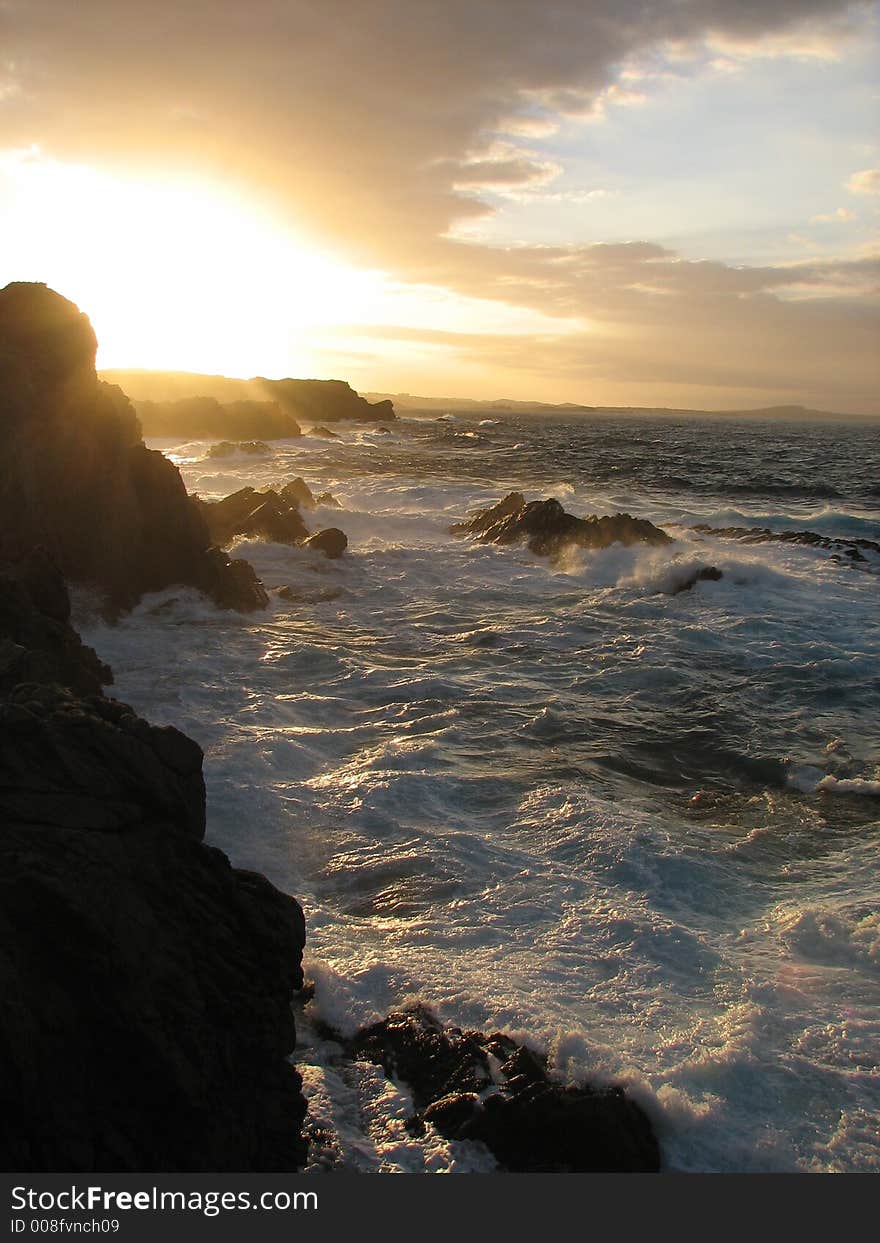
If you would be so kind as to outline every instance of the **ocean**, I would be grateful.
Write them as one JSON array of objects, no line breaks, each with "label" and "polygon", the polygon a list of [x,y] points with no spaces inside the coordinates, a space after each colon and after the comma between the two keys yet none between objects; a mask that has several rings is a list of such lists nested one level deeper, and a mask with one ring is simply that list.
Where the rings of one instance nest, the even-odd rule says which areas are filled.
[{"label": "ocean", "polygon": [[[206,458],[207,443],[149,441],[177,461],[189,489],[209,499],[302,476],[316,493],[329,489],[342,506],[303,512],[310,527],[341,526],[351,545],[340,561],[286,546],[243,539],[233,550],[253,563],[268,589],[292,588],[263,615],[225,614],[186,590],[151,596],[114,628],[77,606],[83,635],[116,670],[115,694],[155,723],[175,723],[205,747],[209,841],[301,899],[308,925],[307,972],[316,987],[299,1020],[316,1136],[332,1134],[325,1162],[365,1171],[468,1172],[492,1167],[476,1146],[408,1135],[406,1095],[373,1067],[345,1067],[315,1019],[345,1032],[418,999],[455,1024],[506,1031],[548,1051],[560,1077],[624,1081],[655,1119],[666,1169],[688,1171],[880,1170],[880,660],[880,557],[867,548],[859,562],[825,548],[779,542],[747,543],[692,531],[700,523],[880,540],[880,438],[876,426],[629,415],[486,416],[453,411],[399,419],[387,436],[368,426],[338,425],[339,438],[272,442],[270,457]],[[516,488],[532,499],[554,495],[573,514],[629,512],[666,528],[674,545],[573,551],[555,566],[520,547],[492,547],[449,535],[449,525]],[[672,592],[698,566],[716,566],[724,577]]]}]

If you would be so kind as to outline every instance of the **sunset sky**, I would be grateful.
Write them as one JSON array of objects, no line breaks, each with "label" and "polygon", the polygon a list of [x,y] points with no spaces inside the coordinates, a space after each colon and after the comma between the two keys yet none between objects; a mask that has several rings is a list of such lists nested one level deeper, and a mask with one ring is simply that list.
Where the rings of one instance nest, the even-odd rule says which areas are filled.
[{"label": "sunset sky", "polygon": [[99,366],[174,368],[230,374],[338,376],[365,390],[588,403],[729,408],[787,403],[879,414],[880,5],[827,0],[401,0],[0,0],[0,280],[44,280],[90,313],[101,343]]}]

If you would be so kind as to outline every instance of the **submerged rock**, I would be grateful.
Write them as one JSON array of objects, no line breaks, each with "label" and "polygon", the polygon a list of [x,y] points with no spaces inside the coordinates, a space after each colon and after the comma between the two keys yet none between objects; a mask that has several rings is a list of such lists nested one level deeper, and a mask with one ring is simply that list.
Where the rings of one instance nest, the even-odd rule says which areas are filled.
[{"label": "submerged rock", "polygon": [[448,1139],[482,1141],[506,1170],[522,1172],[658,1171],[660,1152],[647,1115],[618,1087],[567,1086],[551,1079],[545,1059],[501,1033],[489,1035],[442,1026],[429,1009],[421,1006],[389,1015],[383,1021],[360,1030],[345,1046],[353,1057],[381,1065],[388,1076],[403,1081],[410,1090],[418,1112],[407,1123],[417,1134],[429,1122]]},{"label": "submerged rock", "polygon": [[749,527],[728,527],[718,528],[705,524],[700,524],[690,528],[698,533],[735,540],[747,544],[775,542],[816,547],[835,552],[840,552],[851,561],[863,563],[869,561],[863,554],[867,551],[880,555],[880,543],[864,538],[827,537],[811,531],[773,531],[769,528]]},{"label": "submerged rock", "polygon": [[222,441],[213,445],[207,450],[207,456],[213,458],[227,458],[242,454],[252,456],[267,456],[271,455],[271,448],[263,441],[253,440],[240,442]]},{"label": "submerged rock", "polygon": [[625,513],[600,517],[594,515],[581,519],[567,513],[558,501],[552,498],[540,501],[526,502],[522,493],[512,492],[495,505],[479,511],[471,519],[452,525],[450,533],[475,535],[481,542],[505,545],[524,541],[536,555],[556,557],[568,546],[575,546],[591,549],[607,547],[614,543],[663,545],[673,542],[668,534],[645,519],[635,518]]},{"label": "submerged rock", "polygon": [[683,592],[692,590],[698,582],[707,581],[720,581],[723,577],[722,571],[713,566],[704,566],[689,572],[685,577],[673,583],[669,589],[669,594],[676,595]]},{"label": "submerged rock", "polygon": [[287,1060],[296,1040],[289,1001],[300,983],[304,928],[301,908],[259,875],[233,869],[221,851],[204,845],[205,801],[201,748],[175,728],[151,726],[126,706],[100,694],[110,674],[69,626],[66,591],[45,565],[3,567],[0,579],[0,654],[14,646],[21,682],[10,665],[0,683],[0,1087],[0,1164],[8,1171],[279,1171],[296,1169],[305,1157],[301,1131],[305,1108],[300,1077]]},{"label": "submerged rock", "polygon": [[177,468],[160,453],[145,448],[135,410],[120,389],[97,381],[94,364],[97,341],[88,319],[74,305],[42,284],[12,283],[0,293],[0,559],[13,562],[41,545],[67,580],[92,586],[103,595],[111,612],[130,608],[146,593],[177,584],[195,586],[226,606],[248,609],[262,606],[266,598],[243,571],[227,573],[229,562],[211,553],[208,529],[189,499]]},{"label": "submerged rock", "polygon": [[311,428],[308,434],[313,437],[328,439],[332,439],[339,438],[338,434],[323,426],[319,425]]}]

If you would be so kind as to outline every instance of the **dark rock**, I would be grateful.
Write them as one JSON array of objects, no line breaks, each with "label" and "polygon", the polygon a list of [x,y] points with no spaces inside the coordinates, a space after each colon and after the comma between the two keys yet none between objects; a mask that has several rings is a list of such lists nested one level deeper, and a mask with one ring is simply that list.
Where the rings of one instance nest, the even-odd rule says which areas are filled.
[{"label": "dark rock", "polygon": [[316,533],[303,541],[303,547],[321,552],[329,558],[334,559],[341,557],[349,544],[346,535],[337,528],[327,528]]},{"label": "dark rock", "polygon": [[747,544],[774,542],[817,547],[825,550],[841,552],[853,562],[867,562],[864,551],[880,554],[880,543],[864,538],[827,537],[811,531],[773,531],[769,528],[747,527],[734,527],[714,528],[704,523],[690,528],[698,533],[735,540]]},{"label": "dark rock", "polygon": [[220,545],[225,545],[237,535],[267,539],[277,542],[298,544],[308,536],[308,531],[296,506],[271,489],[259,492],[250,487],[246,487],[217,502],[212,503],[196,500],[196,505],[213,539]]},{"label": "dark rock", "polygon": [[[192,502],[205,522],[212,537],[220,545],[226,544],[237,535],[308,547],[324,553],[328,557],[337,558],[345,551],[348,541],[344,533],[336,528],[328,528],[310,536],[297,506],[304,504],[313,506],[318,503],[303,480],[295,479],[278,491],[271,489],[257,491],[250,487],[243,488],[220,501],[211,503],[192,497]],[[326,495],[320,499],[322,504],[328,503]]]},{"label": "dark rock", "polygon": [[675,595],[692,589],[700,581],[717,581],[723,578],[722,571],[713,566],[706,566],[690,572],[681,580],[674,583],[670,589],[670,594]]},{"label": "dark rock", "polygon": [[624,513],[600,517],[594,515],[581,519],[567,513],[555,498],[527,503],[521,493],[513,492],[495,505],[479,511],[469,520],[450,527],[451,533],[475,535],[481,542],[504,545],[524,541],[536,555],[556,557],[568,546],[577,546],[590,549],[607,547],[614,543],[663,545],[672,542],[668,534],[648,521]]},{"label": "dark rock", "polygon": [[315,500],[315,504],[335,508],[342,508],[341,504],[328,490],[318,495]]},{"label": "dark rock", "polygon": [[302,478],[297,477],[278,490],[279,497],[289,505],[299,507],[303,506],[312,507],[316,506],[316,500],[311,490]]},{"label": "dark rock", "polygon": [[84,695],[99,695],[102,686],[112,683],[112,672],[66,623],[71,609],[66,587],[54,566],[44,553],[40,551],[14,564],[0,565],[0,694],[7,692],[22,682],[56,683]]},{"label": "dark rock", "polygon": [[125,705],[100,695],[100,663],[62,619],[57,582],[45,591],[37,565],[5,568],[0,586],[0,655],[12,644],[32,671],[44,660],[46,679],[0,685],[0,1163],[7,1171],[283,1171],[296,1169],[305,1156],[301,1130],[305,1110],[300,1077],[287,1060],[296,1040],[289,999],[302,980],[303,916],[299,906],[255,873],[235,871],[221,852],[203,845],[205,802],[201,748],[173,727],[154,728]]},{"label": "dark rock", "polygon": [[314,437],[329,439],[334,438],[338,438],[338,433],[334,432],[327,428],[319,425],[311,428],[308,434]]},{"label": "dark rock", "polygon": [[148,725],[124,705],[111,700],[78,698],[66,690],[37,683],[23,683],[14,688],[0,708],[0,818],[8,823],[48,824],[93,831],[120,831],[137,819],[155,818],[201,840],[205,824],[205,795],[200,747],[171,726],[162,729]]},{"label": "dark rock", "polygon": [[449,1139],[482,1141],[506,1170],[522,1172],[658,1171],[659,1149],[647,1116],[619,1087],[566,1086],[550,1078],[545,1059],[500,1033],[489,1036],[456,1028],[444,1029],[432,1013],[422,1006],[390,1015],[383,1021],[361,1030],[346,1044],[351,1056],[381,1065],[387,1075],[404,1082],[411,1091],[418,1113],[409,1123],[415,1133],[428,1122]]},{"label": "dark rock", "polygon": [[236,533],[252,538],[263,538],[274,542],[294,544],[301,542],[308,533],[297,509],[285,505],[273,494],[263,494],[267,497],[244,519]]},{"label": "dark rock", "polygon": [[207,452],[207,456],[213,458],[227,458],[242,454],[253,456],[268,456],[272,453],[270,447],[263,441],[253,440],[241,442],[222,441],[211,446]]},{"label": "dark rock", "polygon": [[231,559],[225,551],[218,547],[211,547],[206,552],[203,562],[204,584],[202,589],[212,598],[219,607],[249,612],[265,608],[268,603],[268,595],[250,563],[243,559]]},{"label": "dark rock", "polygon": [[[136,414],[121,389],[98,382],[94,368],[96,341],[88,319],[71,303],[43,285],[17,283],[0,292],[0,561],[17,561],[40,545],[67,580],[92,586],[102,594],[111,613],[132,607],[143,594],[174,585],[192,585],[214,595],[215,583],[208,549],[212,541],[197,508],[191,505],[177,468],[160,454],[145,448]],[[223,591],[224,602],[236,608],[239,602]],[[251,592],[241,605],[252,608]]]}]

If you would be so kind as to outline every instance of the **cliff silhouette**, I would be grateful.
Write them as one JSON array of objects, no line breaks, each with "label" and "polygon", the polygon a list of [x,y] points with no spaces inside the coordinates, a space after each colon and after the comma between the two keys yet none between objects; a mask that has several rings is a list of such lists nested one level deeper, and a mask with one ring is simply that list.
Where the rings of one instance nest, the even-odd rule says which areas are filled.
[{"label": "cliff silhouette", "polygon": [[247,610],[265,606],[267,596],[248,562],[232,560],[212,543],[206,524],[189,499],[177,468],[161,454],[145,448],[138,416],[122,389],[99,380],[95,371],[96,337],[86,314],[44,284],[17,282],[0,290],[0,561],[14,561],[40,546],[68,580],[98,589],[111,612],[131,608],[145,593],[180,584],[196,587],[222,606]]}]

